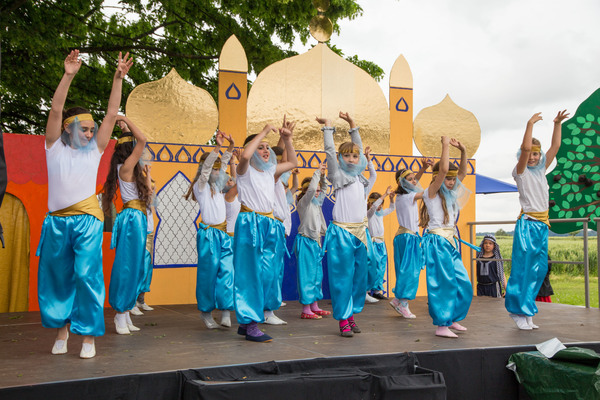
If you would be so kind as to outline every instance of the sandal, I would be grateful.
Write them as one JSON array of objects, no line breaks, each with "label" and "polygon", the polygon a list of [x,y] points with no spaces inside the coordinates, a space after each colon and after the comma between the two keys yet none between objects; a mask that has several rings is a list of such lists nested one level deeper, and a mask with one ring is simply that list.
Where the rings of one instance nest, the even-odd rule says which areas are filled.
[{"label": "sandal", "polygon": [[315,314],[308,314],[303,312],[301,315],[301,319],[320,319],[323,318],[319,315]]}]

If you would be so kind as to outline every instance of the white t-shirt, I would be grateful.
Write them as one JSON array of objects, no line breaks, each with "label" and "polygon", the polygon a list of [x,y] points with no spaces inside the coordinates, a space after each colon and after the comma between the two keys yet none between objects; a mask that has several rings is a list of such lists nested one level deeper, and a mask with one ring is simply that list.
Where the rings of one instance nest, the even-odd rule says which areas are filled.
[{"label": "white t-shirt", "polygon": [[237,196],[230,202],[225,201],[226,210],[227,232],[230,233],[234,233],[236,221],[239,213],[241,204]]},{"label": "white t-shirt", "polygon": [[397,194],[395,202],[396,214],[399,225],[414,232],[418,232],[418,203],[414,200],[417,193],[413,192],[405,194]]},{"label": "white t-shirt", "polygon": [[211,193],[210,185],[208,184],[203,185],[204,189],[200,190],[198,187],[200,181],[197,181],[193,188],[194,195],[199,205],[203,223],[207,225],[216,225],[226,221],[226,209],[224,196],[222,192],[215,192],[213,196]]},{"label": "white t-shirt", "polygon": [[274,180],[274,175],[275,167],[263,172],[257,170],[249,164],[246,173],[242,175],[238,173],[236,181],[238,189],[238,193],[239,201],[247,207],[254,211],[259,212],[267,213],[274,210],[275,196],[274,189],[275,185]]},{"label": "white t-shirt", "polygon": [[524,172],[518,176],[516,166],[512,173],[512,175],[516,182],[519,194],[519,202],[524,212],[539,212],[548,210],[549,206],[549,188],[544,169],[536,170],[533,171],[527,168],[525,168]]},{"label": "white t-shirt", "polygon": [[430,199],[428,194],[429,188],[427,188],[423,194],[423,200],[426,205],[430,220],[427,229],[434,229],[442,227],[453,227],[456,220],[456,215],[453,214],[451,210],[448,210],[449,216],[448,223],[444,224],[444,211],[443,211],[441,198],[439,191],[433,199]]},{"label": "white t-shirt", "polygon": [[136,182],[127,182],[122,180],[119,173],[121,168],[123,164],[119,164],[117,167],[117,174],[119,182],[119,187],[123,203],[133,200],[139,199],[139,196]]},{"label": "white t-shirt", "polygon": [[147,217],[147,234],[149,234],[154,232],[154,228],[153,215],[151,207],[148,207],[146,211]]},{"label": "white t-shirt", "polygon": [[356,177],[354,182],[335,191],[335,202],[332,213],[333,220],[337,222],[352,223],[356,223],[363,222],[367,214],[367,200],[365,194],[365,187],[360,181],[358,177]]},{"label": "white t-shirt", "polygon": [[288,203],[286,194],[286,190],[280,179],[275,184],[274,192],[275,194],[275,199],[274,216],[282,220],[285,228],[285,234],[288,235],[291,233],[291,215],[290,208]]},{"label": "white t-shirt", "polygon": [[[102,154],[97,149],[84,150],[78,150],[66,145],[59,139],[49,148],[46,147],[46,158],[48,174],[48,210],[52,212],[63,209],[88,198],[96,193],[96,180],[100,161]],[[96,146],[95,142],[91,142],[90,146]]]}]

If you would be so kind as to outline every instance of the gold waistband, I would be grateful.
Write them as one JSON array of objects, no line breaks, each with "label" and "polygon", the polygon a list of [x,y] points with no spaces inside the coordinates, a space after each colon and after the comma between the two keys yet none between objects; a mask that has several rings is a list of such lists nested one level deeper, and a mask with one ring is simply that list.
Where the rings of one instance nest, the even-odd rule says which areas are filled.
[{"label": "gold waistband", "polygon": [[234,232],[227,232],[227,233],[230,237],[234,237]]},{"label": "gold waistband", "polygon": [[143,201],[139,199],[133,199],[123,204],[123,210],[127,208],[130,208],[135,209],[141,211],[145,214],[146,214],[146,203]]},{"label": "gold waistband", "polygon": [[374,240],[378,239],[382,241],[386,241],[385,240],[384,236],[378,236],[376,237],[372,236],[372,241],[376,241]]},{"label": "gold waistband", "polygon": [[332,223],[347,231],[354,236],[364,243],[368,249],[367,235],[366,233],[368,225],[368,220],[365,216],[364,222],[356,223],[347,223],[335,221],[332,221]]},{"label": "gold waistband", "polygon": [[402,226],[399,226],[399,227],[395,235],[396,236],[407,233],[411,234],[416,236],[417,234],[413,231],[409,229]]},{"label": "gold waistband", "polygon": [[86,214],[91,215],[95,217],[100,221],[104,222],[104,214],[100,208],[98,200],[95,194],[88,198],[70,206],[60,210],[55,211],[49,214],[52,216],[57,216],[62,217],[80,215]]},{"label": "gold waistband", "polygon": [[518,218],[521,218],[522,215],[525,214],[539,221],[544,223],[549,227],[550,227],[549,218],[549,210],[547,210],[539,212],[523,212],[523,210],[521,210],[521,211]]},{"label": "gold waistband", "polygon": [[204,224],[208,226],[204,229],[212,228],[220,230],[226,233],[227,233],[227,229],[226,231],[227,226],[227,222],[225,221],[223,222],[218,224],[212,225]]},{"label": "gold waistband", "polygon": [[275,219],[273,212],[274,211],[266,212],[261,212],[255,211],[246,206],[247,205],[242,204],[240,208],[240,212],[254,212],[261,215],[265,216],[272,219]]},{"label": "gold waistband", "polygon": [[448,240],[451,244],[452,246],[456,248],[456,243],[454,239],[455,235],[455,231],[454,227],[439,227],[441,228],[430,229],[427,233],[438,235],[443,237]]}]

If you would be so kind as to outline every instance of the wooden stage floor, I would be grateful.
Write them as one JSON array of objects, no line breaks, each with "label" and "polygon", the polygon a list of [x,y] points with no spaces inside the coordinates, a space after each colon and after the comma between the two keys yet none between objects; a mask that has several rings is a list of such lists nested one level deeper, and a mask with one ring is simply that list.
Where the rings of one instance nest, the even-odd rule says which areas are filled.
[{"label": "wooden stage floor", "polygon": [[[337,322],[330,317],[319,320],[300,320],[301,307],[298,302],[290,302],[275,314],[289,322],[284,326],[262,326],[274,338],[273,342],[261,344],[248,342],[236,334],[237,324],[230,328],[208,330],[201,321],[195,305],[154,306],[156,310],[132,319],[141,330],[131,335],[117,335],[114,330],[114,311],[105,309],[106,335],[96,339],[97,356],[89,360],[79,360],[81,338],[71,334],[68,354],[57,356],[50,353],[55,336],[55,330],[42,328],[39,313],[33,312],[0,314],[0,388],[60,381],[227,365],[324,357],[456,349],[533,345],[556,337],[564,343],[595,342],[600,340],[600,310],[556,304],[538,303],[540,311],[535,321],[541,328],[533,331],[519,331],[504,309],[504,300],[484,297],[474,298],[469,314],[462,323],[469,329],[456,340],[434,337],[434,327],[427,311],[426,297],[419,297],[411,303],[411,310],[417,315],[417,319],[409,320],[401,318],[386,301],[368,305],[355,319],[363,332],[351,338],[341,338]],[[330,301],[321,301],[321,307],[331,310]],[[214,314],[217,322],[220,316],[217,310]]]}]

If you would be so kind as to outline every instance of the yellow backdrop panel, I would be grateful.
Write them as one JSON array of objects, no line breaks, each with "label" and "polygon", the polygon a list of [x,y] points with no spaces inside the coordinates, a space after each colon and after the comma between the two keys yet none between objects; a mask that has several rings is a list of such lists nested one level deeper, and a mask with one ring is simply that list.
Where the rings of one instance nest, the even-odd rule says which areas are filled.
[{"label": "yellow backdrop panel", "polygon": [[0,312],[13,312],[28,311],[29,267],[30,244],[29,239],[29,220],[23,203],[16,197],[6,192],[0,211],[0,219],[4,232],[5,248],[0,248]]}]

